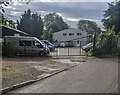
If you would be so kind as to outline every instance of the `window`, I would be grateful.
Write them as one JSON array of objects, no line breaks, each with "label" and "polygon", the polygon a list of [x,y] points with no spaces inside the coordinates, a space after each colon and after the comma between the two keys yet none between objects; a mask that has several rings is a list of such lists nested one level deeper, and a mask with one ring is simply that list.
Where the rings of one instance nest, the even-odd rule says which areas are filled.
[{"label": "window", "polygon": [[33,45],[38,47],[39,48],[43,48],[43,45],[38,41],[33,41]]},{"label": "window", "polygon": [[78,36],[83,34],[81,33],[77,33]]},{"label": "window", "polygon": [[63,36],[66,36],[66,33],[63,33]]},{"label": "window", "polygon": [[52,44],[46,41],[42,41],[46,44],[49,45],[50,45]]},{"label": "window", "polygon": [[74,35],[74,33],[69,33],[70,36]]},{"label": "window", "polygon": [[32,45],[31,41],[19,41],[19,46],[31,46]]}]

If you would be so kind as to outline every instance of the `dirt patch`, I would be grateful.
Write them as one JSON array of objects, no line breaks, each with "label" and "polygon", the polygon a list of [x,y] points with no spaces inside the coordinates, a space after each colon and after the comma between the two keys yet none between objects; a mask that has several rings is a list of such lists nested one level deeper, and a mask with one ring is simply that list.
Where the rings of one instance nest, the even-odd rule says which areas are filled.
[{"label": "dirt patch", "polygon": [[53,61],[54,60],[50,57],[44,57],[46,58],[38,57],[21,57],[17,58],[3,58],[2,63],[2,67],[0,71],[2,72],[2,88],[9,87],[16,84],[27,81],[32,79],[36,79],[39,76],[43,74],[49,74],[55,72],[60,69],[67,67],[71,66],[69,65],[71,64],[61,64],[61,62],[57,62]]}]

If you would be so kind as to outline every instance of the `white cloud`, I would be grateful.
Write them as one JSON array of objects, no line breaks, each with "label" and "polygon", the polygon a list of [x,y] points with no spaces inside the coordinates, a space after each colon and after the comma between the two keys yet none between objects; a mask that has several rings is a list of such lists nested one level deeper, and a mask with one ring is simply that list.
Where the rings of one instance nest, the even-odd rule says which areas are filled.
[{"label": "white cloud", "polygon": [[[104,10],[107,9],[107,3],[80,3],[78,2],[74,3],[76,2],[69,3],[70,1],[71,0],[66,0],[64,1],[69,1],[68,3],[55,2],[53,4],[53,1],[56,1],[54,0],[36,0],[32,1],[32,2],[28,4],[21,2],[15,2],[15,4],[13,3],[11,3],[11,5],[6,7],[6,11],[5,16],[14,20],[20,19],[19,18],[24,11],[28,9],[31,9],[32,12],[36,12],[41,15],[42,19],[46,14],[53,12],[54,12],[58,13],[61,17],[62,15],[63,20],[69,24],[71,26],[76,28],[77,27],[77,23],[79,19],[84,19],[94,21],[101,27],[103,26],[100,19],[103,18],[103,14],[102,16]],[[52,1],[52,3],[50,2]]]},{"label": "white cloud", "polygon": [[33,0],[33,2],[111,2],[115,0],[113,0]]},{"label": "white cloud", "polygon": [[53,0],[34,0],[31,2],[53,2]]},{"label": "white cloud", "polygon": [[67,20],[72,21],[78,21],[80,19],[74,18],[67,18]]},{"label": "white cloud", "polygon": [[77,22],[80,20],[88,20],[96,22],[98,26],[99,27],[103,29],[103,25],[101,21],[101,20],[92,19],[82,18],[67,18],[67,16],[64,20],[69,23],[71,27],[76,28],[77,26]]},{"label": "white cloud", "polygon": [[20,12],[19,12],[11,11],[11,14],[10,15],[18,16],[22,13]]},{"label": "white cloud", "polygon": [[23,2],[27,1],[36,2],[52,2],[50,3],[55,2],[106,2],[119,1],[117,0],[0,0],[1,1],[10,1],[14,2],[14,5],[17,5],[17,2]]}]

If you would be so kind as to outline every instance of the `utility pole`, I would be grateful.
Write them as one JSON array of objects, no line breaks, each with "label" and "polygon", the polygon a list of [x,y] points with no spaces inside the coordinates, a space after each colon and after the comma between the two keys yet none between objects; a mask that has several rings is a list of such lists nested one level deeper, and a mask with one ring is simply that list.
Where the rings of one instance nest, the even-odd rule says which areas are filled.
[{"label": "utility pole", "polygon": [[96,51],[96,32],[94,33],[93,42],[93,55],[95,55]]}]

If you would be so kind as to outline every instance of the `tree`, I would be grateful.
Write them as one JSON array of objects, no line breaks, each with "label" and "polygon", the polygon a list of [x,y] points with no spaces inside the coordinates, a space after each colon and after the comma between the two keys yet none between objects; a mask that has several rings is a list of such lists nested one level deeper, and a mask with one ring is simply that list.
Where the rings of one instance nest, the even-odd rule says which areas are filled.
[{"label": "tree", "polygon": [[12,20],[5,17],[4,17],[3,13],[0,18],[0,23],[1,21],[0,25],[6,26],[9,27],[16,28],[15,23],[16,25],[16,22]]},{"label": "tree", "polygon": [[100,33],[101,31],[101,29],[97,26],[96,22],[87,20],[79,20],[77,24],[78,28],[82,30],[89,32],[87,33],[92,33],[96,32]]},{"label": "tree", "polygon": [[43,32],[43,28],[44,26],[43,21],[41,17],[41,16],[36,13],[32,13],[30,9],[26,11],[25,11],[23,15],[22,13],[20,20],[18,21],[17,19],[17,28],[20,30],[32,35],[33,36],[40,37],[41,36]]},{"label": "tree", "polygon": [[115,34],[115,30],[114,32],[115,27],[113,25],[113,27],[108,29],[108,30],[97,37],[97,41],[96,50],[98,52],[94,52],[97,53],[94,55],[106,55],[113,54],[117,54],[117,36]]},{"label": "tree", "polygon": [[[4,0],[6,1],[3,0],[1,1],[0,2],[0,9],[1,13],[5,13],[5,8],[3,7],[8,6],[9,6],[9,4],[13,1],[11,0]],[[25,3],[28,4],[33,0],[25,0]],[[18,2],[22,1],[24,0],[18,0]]]},{"label": "tree", "polygon": [[56,13],[51,13],[47,14],[44,18],[44,22],[46,30],[50,31],[48,30],[51,29],[52,29],[53,32],[56,32],[66,29],[70,28],[69,27],[66,22],[64,22],[61,16],[60,16]]},{"label": "tree", "polygon": [[42,39],[45,39],[51,41],[49,42],[53,42],[52,35],[53,30],[51,29],[48,30],[50,31],[44,30],[43,36],[42,34]]},{"label": "tree", "polygon": [[108,3],[108,9],[104,11],[104,18],[102,20],[103,23],[106,28],[106,29],[111,28],[114,26],[115,26],[115,29],[116,35],[119,31],[120,33],[120,21],[119,23],[120,19],[120,1],[118,2],[114,2]]},{"label": "tree", "polygon": [[0,11],[3,13],[5,13],[4,6],[8,6],[9,4],[9,2],[5,1],[0,1]]},{"label": "tree", "polygon": [[48,39],[46,40],[52,41],[52,33],[60,31],[66,29],[70,28],[69,27],[66,22],[64,22],[61,16],[60,16],[56,13],[50,13],[48,14],[44,17],[44,19],[45,31],[43,35],[43,38]]}]

